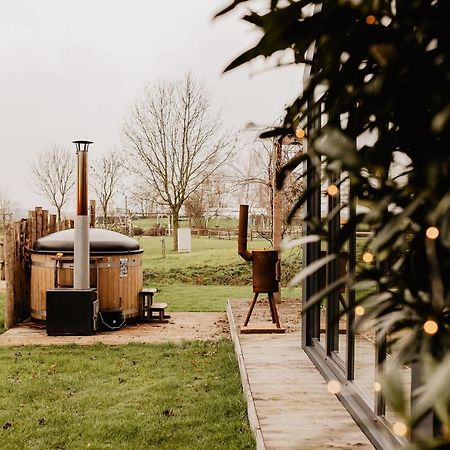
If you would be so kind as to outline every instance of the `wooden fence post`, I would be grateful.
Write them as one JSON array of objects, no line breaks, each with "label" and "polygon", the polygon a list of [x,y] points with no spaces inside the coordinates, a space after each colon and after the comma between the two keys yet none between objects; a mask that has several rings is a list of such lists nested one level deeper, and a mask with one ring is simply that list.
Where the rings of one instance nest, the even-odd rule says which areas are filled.
[{"label": "wooden fence post", "polygon": [[4,241],[0,241],[0,280],[5,280],[5,250]]},{"label": "wooden fence post", "polygon": [[42,213],[42,236],[47,236],[49,233],[49,229],[48,212],[47,210],[43,210]]},{"label": "wooden fence post", "polygon": [[30,231],[31,231],[30,236],[31,237],[30,248],[33,245],[37,235],[36,230],[36,211],[30,211],[29,213]]},{"label": "wooden fence post", "polygon": [[14,230],[12,226],[8,226],[6,229],[5,241],[6,247],[5,256],[6,266],[5,264],[6,278],[6,294],[5,317],[5,329],[11,328],[14,324],[14,307],[15,303],[14,280],[15,247]]},{"label": "wooden fence post", "polygon": [[42,207],[37,207],[35,208],[36,224],[36,239],[38,239],[43,236],[42,235],[43,221],[42,214],[43,210]]},{"label": "wooden fence post", "polygon": [[49,227],[49,234],[53,233],[57,231],[56,220],[56,215],[54,214],[50,214]]}]

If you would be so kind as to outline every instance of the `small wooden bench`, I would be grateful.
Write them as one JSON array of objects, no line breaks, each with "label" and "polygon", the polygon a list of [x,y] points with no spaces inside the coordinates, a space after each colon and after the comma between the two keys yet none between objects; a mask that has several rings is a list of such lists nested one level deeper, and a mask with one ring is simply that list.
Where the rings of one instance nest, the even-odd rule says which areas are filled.
[{"label": "small wooden bench", "polygon": [[153,303],[151,307],[150,307],[148,311],[147,320],[151,320],[155,318],[153,314],[154,312],[158,313],[157,319],[158,317],[159,322],[161,322],[165,319],[167,319],[171,317],[167,315],[165,315],[165,310],[167,307],[167,303]]},{"label": "small wooden bench", "polygon": [[[153,299],[155,294],[158,290],[155,288],[144,288],[139,292],[140,300],[140,317],[141,321],[150,321],[154,319],[158,319],[160,323],[166,319],[170,318],[170,316],[165,314],[165,310],[167,307],[167,303],[153,303]],[[157,313],[156,318],[152,313]]]}]

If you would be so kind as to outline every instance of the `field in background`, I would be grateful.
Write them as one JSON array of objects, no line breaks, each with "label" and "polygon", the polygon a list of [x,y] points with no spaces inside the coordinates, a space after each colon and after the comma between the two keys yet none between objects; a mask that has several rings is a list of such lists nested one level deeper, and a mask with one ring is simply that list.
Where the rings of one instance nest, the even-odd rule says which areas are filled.
[{"label": "field in background", "polygon": [[[180,253],[173,251],[173,247],[172,238],[168,236],[164,237],[152,237],[142,236],[136,238],[144,250],[144,269],[156,267],[160,270],[181,269],[190,266],[209,266],[233,264],[238,264],[243,262],[242,258],[237,254],[237,239],[222,239],[203,237],[192,237],[191,241],[192,247],[191,252],[187,253]],[[250,249],[265,249],[270,248],[269,240],[259,239],[247,242]],[[165,259],[162,255],[162,239],[166,248]]]},{"label": "field in background", "polygon": [[[220,218],[213,218],[208,221],[208,228],[213,228],[217,227],[222,229],[237,230],[238,224],[238,219],[234,218],[227,218],[224,217]],[[157,220],[156,218],[147,218],[143,219],[132,220],[133,225],[142,228],[148,228],[156,226],[158,223],[162,226],[167,227],[168,222],[166,218],[161,219]],[[189,222],[181,219],[180,227],[189,227]],[[195,221],[193,221],[191,226],[195,226]]]},{"label": "field in background", "polygon": [[[238,298],[251,299],[253,295],[251,283],[251,264],[244,261],[237,253],[237,240],[200,237],[192,237],[192,251],[188,253],[178,253],[171,250],[167,251],[164,259],[161,253],[161,237],[148,237],[144,236],[137,238],[144,249],[144,259],[145,285],[155,287],[159,290],[155,298],[159,301],[166,302],[170,311],[225,311],[227,298]],[[270,248],[270,243],[266,240],[261,239],[248,242],[249,249],[259,249]],[[300,288],[287,290],[283,290],[283,298],[300,298]],[[164,237],[166,247],[172,244],[170,237]]]}]

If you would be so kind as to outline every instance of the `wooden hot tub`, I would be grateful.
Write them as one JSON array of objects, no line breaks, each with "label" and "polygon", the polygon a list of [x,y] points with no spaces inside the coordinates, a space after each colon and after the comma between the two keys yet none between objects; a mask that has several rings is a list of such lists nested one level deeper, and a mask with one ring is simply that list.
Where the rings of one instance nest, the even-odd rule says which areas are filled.
[{"label": "wooden hot tub", "polygon": [[[116,310],[122,311],[126,320],[139,319],[139,293],[143,286],[143,250],[134,239],[116,232],[102,229],[89,229],[90,247],[90,286],[98,289],[99,311]],[[73,264],[74,230],[70,229],[48,235],[35,241],[31,257],[31,319],[42,321],[46,319],[46,290],[58,287],[73,287]]]}]

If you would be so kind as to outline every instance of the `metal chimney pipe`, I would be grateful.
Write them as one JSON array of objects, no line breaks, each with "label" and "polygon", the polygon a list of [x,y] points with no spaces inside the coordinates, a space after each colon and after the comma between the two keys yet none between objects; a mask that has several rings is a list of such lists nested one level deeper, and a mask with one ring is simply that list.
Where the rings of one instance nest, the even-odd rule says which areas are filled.
[{"label": "metal chimney pipe", "polygon": [[90,289],[89,271],[90,267],[89,240],[89,218],[88,195],[88,147],[93,142],[89,141],[80,140],[72,142],[76,145],[77,161],[77,214],[75,218],[74,243],[74,289],[79,290]]},{"label": "metal chimney pipe", "polygon": [[248,219],[248,213],[249,205],[240,205],[239,218],[238,241],[238,253],[244,260],[249,261],[253,261],[253,254],[247,248],[247,241]]}]

